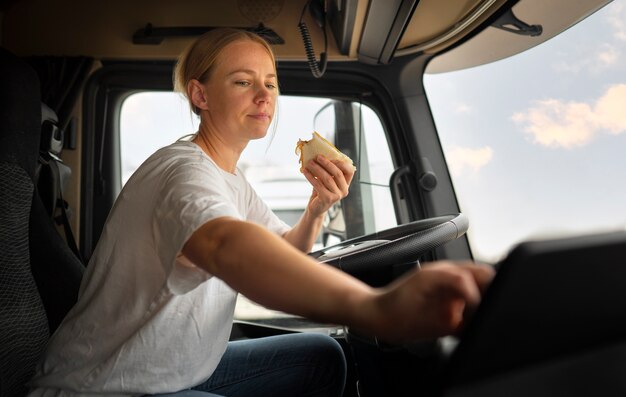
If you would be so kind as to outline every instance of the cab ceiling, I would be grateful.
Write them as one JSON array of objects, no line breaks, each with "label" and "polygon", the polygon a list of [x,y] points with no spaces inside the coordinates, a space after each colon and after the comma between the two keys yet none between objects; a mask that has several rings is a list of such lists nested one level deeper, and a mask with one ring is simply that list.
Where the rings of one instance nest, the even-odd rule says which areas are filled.
[{"label": "cab ceiling", "polygon": [[[191,37],[169,37],[157,45],[133,45],[132,36],[149,23],[155,28],[174,27],[209,27],[226,26],[252,28],[262,23],[284,39],[284,44],[274,46],[277,57],[282,60],[306,60],[306,55],[297,25],[306,0],[124,0],[11,0],[3,1],[2,44],[19,55],[40,55],[89,56],[99,59],[174,59],[192,39]],[[423,50],[439,51],[460,39],[503,4],[505,0],[422,0],[412,2],[416,5],[408,26],[403,26],[404,36],[398,38],[398,48],[406,51]],[[351,40],[345,56],[341,54],[330,29],[328,55],[331,60],[357,59],[362,33],[376,21],[376,15],[368,15],[370,3],[398,8],[405,4],[405,0],[354,0],[354,23],[347,35]],[[305,17],[317,55],[323,48],[323,36],[308,13]],[[347,7],[351,0],[326,0],[326,8]],[[475,18],[463,29],[455,31],[456,27],[474,14]],[[380,34],[387,34],[384,23]],[[475,15],[477,8],[481,13]]]}]

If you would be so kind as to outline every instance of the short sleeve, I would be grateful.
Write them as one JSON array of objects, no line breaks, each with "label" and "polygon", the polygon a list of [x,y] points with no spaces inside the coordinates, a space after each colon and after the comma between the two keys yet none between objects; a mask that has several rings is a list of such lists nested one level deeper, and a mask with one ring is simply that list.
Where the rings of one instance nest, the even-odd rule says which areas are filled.
[{"label": "short sleeve", "polygon": [[248,209],[247,219],[265,227],[277,235],[282,236],[292,228],[277,216],[266,203],[266,202],[261,199],[247,181],[245,181],[246,185],[248,201]]},{"label": "short sleeve", "polygon": [[247,203],[246,205],[247,209],[246,218],[250,221],[259,224],[277,235],[281,236],[288,232],[291,228],[290,226],[277,216],[267,204],[256,192],[240,171],[241,179],[241,188],[244,189]]},{"label": "short sleeve", "polygon": [[186,242],[197,229],[210,220],[222,217],[242,218],[228,193],[225,182],[213,165],[205,161],[197,163],[182,163],[168,171],[159,190],[160,194],[156,204],[154,218],[152,223],[153,229],[154,243],[168,275],[167,281],[172,293],[181,294],[189,291],[212,276],[209,273],[189,262],[180,252]]}]

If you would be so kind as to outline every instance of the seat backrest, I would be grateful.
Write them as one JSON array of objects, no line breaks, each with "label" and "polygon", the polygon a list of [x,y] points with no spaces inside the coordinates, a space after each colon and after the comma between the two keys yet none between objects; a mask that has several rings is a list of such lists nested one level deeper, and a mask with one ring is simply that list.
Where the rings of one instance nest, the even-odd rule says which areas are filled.
[{"label": "seat backrest", "polygon": [[29,65],[4,49],[0,49],[0,145],[0,397],[24,396],[27,391],[26,382],[32,377],[36,364],[40,359],[50,334],[58,325],[76,301],[84,267],[58,233],[36,190],[35,182],[35,171],[39,155],[42,114],[39,81],[37,75]]},{"label": "seat backrest", "polygon": [[0,47],[0,134],[0,325],[0,396],[20,396],[26,393],[25,383],[32,375],[49,337],[48,321],[44,307],[31,271],[29,249],[29,221],[34,190],[33,177],[38,154],[41,111],[38,77],[28,65]]}]

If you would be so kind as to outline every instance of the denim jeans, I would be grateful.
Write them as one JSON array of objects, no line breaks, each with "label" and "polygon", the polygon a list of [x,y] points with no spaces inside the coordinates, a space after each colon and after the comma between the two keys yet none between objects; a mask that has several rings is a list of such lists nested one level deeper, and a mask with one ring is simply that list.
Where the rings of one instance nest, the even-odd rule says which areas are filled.
[{"label": "denim jeans", "polygon": [[234,396],[311,397],[342,396],[346,375],[346,363],[341,346],[332,338],[325,335],[312,333],[297,333],[292,334],[229,342],[227,349],[218,366],[210,378],[205,382],[190,389],[177,392],[158,395],[162,397],[193,397]]}]

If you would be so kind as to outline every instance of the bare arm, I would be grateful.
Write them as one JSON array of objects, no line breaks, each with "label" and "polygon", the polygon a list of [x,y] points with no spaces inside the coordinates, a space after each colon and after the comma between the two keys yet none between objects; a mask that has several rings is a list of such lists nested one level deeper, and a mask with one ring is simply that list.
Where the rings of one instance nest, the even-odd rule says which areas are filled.
[{"label": "bare arm", "polygon": [[487,283],[491,276],[488,271],[477,266],[440,264],[412,274],[384,289],[375,289],[336,269],[317,263],[277,236],[257,225],[228,218],[220,218],[208,222],[195,232],[183,247],[183,254],[194,263],[225,282],[254,301],[271,308],[303,316],[320,321],[345,324],[391,340],[411,339],[436,336],[454,332],[462,321],[465,304],[475,305],[480,299],[479,287]]},{"label": "bare arm", "polygon": [[318,236],[327,210],[336,202],[348,195],[349,187],[355,171],[353,167],[344,163],[329,160],[319,154],[316,159],[310,161],[302,172],[313,187],[313,192],[303,215],[296,225],[283,236],[283,237],[295,247],[304,252],[309,252]]}]

